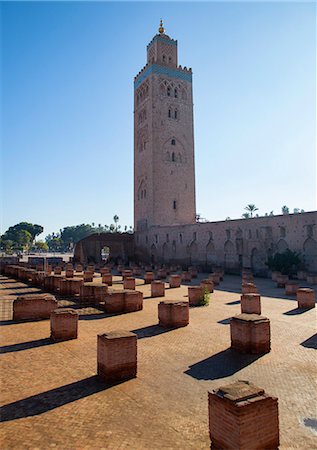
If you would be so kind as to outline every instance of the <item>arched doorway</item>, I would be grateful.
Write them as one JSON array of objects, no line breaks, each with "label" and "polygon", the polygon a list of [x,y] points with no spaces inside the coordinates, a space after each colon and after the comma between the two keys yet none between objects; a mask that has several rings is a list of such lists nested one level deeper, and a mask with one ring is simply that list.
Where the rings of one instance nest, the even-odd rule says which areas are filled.
[{"label": "arched doorway", "polygon": [[309,270],[312,271],[317,271],[317,243],[313,238],[309,237],[310,238],[307,238],[303,245],[303,247],[305,262],[307,265]]}]

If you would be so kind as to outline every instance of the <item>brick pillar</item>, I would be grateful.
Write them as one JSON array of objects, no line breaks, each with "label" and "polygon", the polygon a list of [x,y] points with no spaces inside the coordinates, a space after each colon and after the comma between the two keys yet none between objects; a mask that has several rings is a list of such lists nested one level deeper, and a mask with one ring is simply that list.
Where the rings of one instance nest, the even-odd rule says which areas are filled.
[{"label": "brick pillar", "polygon": [[109,313],[120,313],[124,312],[125,300],[125,291],[123,290],[113,290],[109,292],[108,293],[105,299],[105,303],[104,307],[106,312]]},{"label": "brick pillar", "polygon": [[131,290],[135,290],[136,282],[134,277],[126,277],[123,282],[123,288],[126,289]]},{"label": "brick pillar", "polygon": [[46,319],[50,318],[50,313],[58,307],[58,303],[54,296],[50,294],[28,294],[18,297],[13,303],[13,320],[35,320]]},{"label": "brick pillar", "polygon": [[214,287],[215,286],[219,285],[220,281],[220,274],[216,272],[212,272],[214,273],[209,274],[208,279],[209,279],[214,283]]},{"label": "brick pillar", "polygon": [[301,288],[297,290],[297,296],[298,308],[302,308],[307,309],[315,308],[315,293],[313,289],[307,288]]},{"label": "brick pillar", "polygon": [[297,291],[299,287],[299,284],[297,282],[293,281],[288,281],[285,285],[285,294],[288,295],[296,295]]},{"label": "brick pillar", "polygon": [[258,292],[257,289],[256,285],[253,283],[243,283],[242,286],[241,290],[242,294],[256,293]]},{"label": "brick pillar", "polygon": [[138,311],[143,309],[143,293],[139,291],[132,290],[128,291],[127,289],[124,294],[124,312],[131,312]]},{"label": "brick pillar", "polygon": [[97,335],[97,371],[99,376],[109,383],[113,383],[137,377],[137,335],[131,332],[119,330]]},{"label": "brick pillar", "polygon": [[104,274],[108,274],[110,273],[110,269],[107,267],[103,267],[105,268],[101,268],[100,271],[101,275],[103,276]]},{"label": "brick pillar", "polygon": [[160,297],[165,296],[165,283],[161,281],[156,280],[151,282],[151,297]]},{"label": "brick pillar", "polygon": [[51,339],[54,341],[60,341],[72,339],[76,339],[78,332],[78,314],[74,309],[57,309],[52,312],[50,317],[51,335]]},{"label": "brick pillar", "polygon": [[81,264],[77,264],[76,267],[76,272],[78,273],[83,272],[83,266]]},{"label": "brick pillar", "polygon": [[57,275],[61,275],[62,270],[60,266],[56,266],[54,269],[54,274]]},{"label": "brick pillar", "polygon": [[278,276],[282,275],[281,272],[277,271],[273,271],[271,275],[271,277],[272,281],[277,282],[277,280]]},{"label": "brick pillar", "polygon": [[188,291],[189,305],[192,306],[196,306],[200,304],[202,300],[204,294],[201,286],[190,286],[189,288],[188,286]]},{"label": "brick pillar", "polygon": [[154,279],[154,273],[152,272],[145,272],[144,279],[145,284],[150,284]]},{"label": "brick pillar", "polygon": [[108,286],[112,286],[112,274],[110,273],[103,273],[102,276],[102,283],[104,283],[108,285]]},{"label": "brick pillar", "polygon": [[274,450],[278,448],[279,444],[279,432],[278,399],[265,393],[263,389],[259,388],[247,381],[237,381],[235,383],[223,386],[218,389],[208,393],[209,425],[209,431],[211,442],[211,449],[244,450]]},{"label": "brick pillar", "polygon": [[177,288],[181,286],[181,275],[170,275],[169,282],[170,288]]},{"label": "brick pillar", "polygon": [[317,284],[317,274],[313,273],[308,273],[306,276],[307,283],[313,284]]},{"label": "brick pillar", "polygon": [[253,314],[261,314],[261,304],[260,295],[258,294],[251,293],[249,294],[245,294],[241,295],[241,311],[242,313]]},{"label": "brick pillar", "polygon": [[268,318],[255,314],[243,314],[245,313],[232,317],[230,322],[231,344],[231,348],[242,353],[261,354],[270,352],[270,322]]},{"label": "brick pillar", "polygon": [[166,301],[166,300],[159,303],[158,308],[158,313],[159,325],[168,328],[175,328],[187,326],[189,323],[189,303],[184,301]]},{"label": "brick pillar", "polygon": [[65,274],[66,278],[73,278],[74,276],[74,270],[72,269],[68,269],[67,267]]},{"label": "brick pillar", "polygon": [[207,289],[209,293],[213,293],[214,289],[214,284],[210,279],[206,279],[201,281],[200,285],[202,288],[204,293],[205,289]]},{"label": "brick pillar", "polygon": [[123,270],[122,273],[122,279],[124,282],[124,279],[128,277],[132,277],[133,273],[132,270]]},{"label": "brick pillar", "polygon": [[93,272],[88,271],[84,271],[83,276],[84,283],[85,282],[93,282],[94,274]]},{"label": "brick pillar", "polygon": [[280,288],[285,288],[286,283],[290,280],[289,279],[288,275],[282,275],[282,274],[277,276],[277,287]]},{"label": "brick pillar", "polygon": [[183,271],[181,277],[183,282],[190,282],[192,279],[191,273],[187,271],[184,272]]}]

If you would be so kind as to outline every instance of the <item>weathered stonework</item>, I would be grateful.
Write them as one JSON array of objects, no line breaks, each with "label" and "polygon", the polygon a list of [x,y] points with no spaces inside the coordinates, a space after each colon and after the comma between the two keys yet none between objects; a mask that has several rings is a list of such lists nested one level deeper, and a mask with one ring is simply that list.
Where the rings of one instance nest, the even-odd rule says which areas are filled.
[{"label": "weathered stonework", "polygon": [[151,297],[160,297],[165,296],[165,283],[162,281],[155,280],[151,282]]},{"label": "weathered stonework", "polygon": [[108,383],[114,383],[137,377],[137,335],[132,332],[119,330],[97,335],[97,368],[98,376],[105,380]]},{"label": "weathered stonework", "polygon": [[169,280],[169,284],[170,288],[177,288],[181,286],[181,277],[182,276],[174,274],[176,275],[170,275]]},{"label": "weathered stonework", "polygon": [[13,303],[13,321],[26,320],[32,320],[49,319],[52,311],[58,307],[58,303],[54,296],[50,294],[29,294],[18,297]]},{"label": "weathered stonework", "polygon": [[71,309],[61,308],[62,309],[57,309],[52,312],[50,318],[51,336],[50,336],[53,341],[61,341],[65,340],[76,339],[78,334],[78,314],[75,310]]},{"label": "weathered stonework", "polygon": [[244,450],[276,450],[279,445],[279,429],[278,402],[277,398],[269,396],[261,389],[246,381],[237,381],[235,383],[223,386],[216,390],[208,393],[209,425],[209,431],[211,443],[211,449]]},{"label": "weathered stonework", "polygon": [[189,305],[192,306],[196,306],[200,305],[201,302],[204,294],[201,286],[192,286],[188,287],[188,293]]},{"label": "weathered stonework", "polygon": [[313,289],[305,288],[301,288],[299,289],[298,289],[296,294],[297,296],[298,308],[309,309],[314,308],[315,306],[315,292]]},{"label": "weathered stonework", "polygon": [[231,348],[242,353],[259,354],[268,353],[270,350],[270,322],[268,318],[255,314],[243,314],[245,313],[232,317],[230,322],[231,344]]},{"label": "weathered stonework", "polygon": [[241,295],[241,313],[254,314],[261,314],[261,301],[260,296],[259,294],[251,293],[247,293],[249,294],[245,294]]},{"label": "weathered stonework", "polygon": [[159,303],[158,308],[158,313],[159,325],[168,328],[175,328],[187,326],[189,323],[189,303],[184,301],[166,301],[166,300]]}]

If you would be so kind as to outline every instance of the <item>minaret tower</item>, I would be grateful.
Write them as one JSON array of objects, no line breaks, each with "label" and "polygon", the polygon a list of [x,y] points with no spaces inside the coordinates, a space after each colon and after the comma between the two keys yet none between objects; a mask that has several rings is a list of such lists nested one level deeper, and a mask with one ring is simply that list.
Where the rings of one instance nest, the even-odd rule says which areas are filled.
[{"label": "minaret tower", "polygon": [[193,120],[192,70],[178,66],[177,53],[177,41],[171,38],[166,34],[161,20],[158,32],[147,46],[147,63],[134,79],[134,226],[136,231],[141,231],[156,225],[175,225],[195,223],[196,219]]}]

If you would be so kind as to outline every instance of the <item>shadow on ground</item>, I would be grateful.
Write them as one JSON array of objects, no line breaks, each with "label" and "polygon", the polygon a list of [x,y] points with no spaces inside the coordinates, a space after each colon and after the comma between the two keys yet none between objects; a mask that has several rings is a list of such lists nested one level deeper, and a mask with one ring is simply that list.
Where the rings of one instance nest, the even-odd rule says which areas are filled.
[{"label": "shadow on ground", "polygon": [[252,355],[239,353],[229,348],[193,365],[186,371],[184,373],[199,380],[213,380],[226,377],[231,376],[245,367],[251,364],[263,355]]},{"label": "shadow on ground", "polygon": [[310,310],[310,309],[299,308],[295,308],[293,309],[283,313],[285,315],[297,315],[302,314]]},{"label": "shadow on ground", "polygon": [[162,327],[157,324],[149,326],[133,330],[131,331],[136,334],[137,334],[138,338],[139,339],[146,338],[162,334],[166,332],[171,331],[171,329],[167,329]]},{"label": "shadow on ground", "polygon": [[303,347],[317,349],[317,333],[316,333],[306,340],[301,343],[301,344]]},{"label": "shadow on ground", "polygon": [[88,378],[71,383],[52,390],[41,393],[3,406],[1,416],[3,422],[38,415],[67,404],[109,388],[110,386],[106,384],[96,376],[93,376]]},{"label": "shadow on ground", "polygon": [[232,317],[229,317],[229,318],[224,319],[217,322],[217,323],[225,325],[231,324],[230,323]]},{"label": "shadow on ground", "polygon": [[53,340],[52,342],[49,338],[42,338],[44,339],[40,339],[26,342],[9,345],[0,347],[0,353],[7,353],[16,352],[33,348],[40,347],[53,344]]}]

